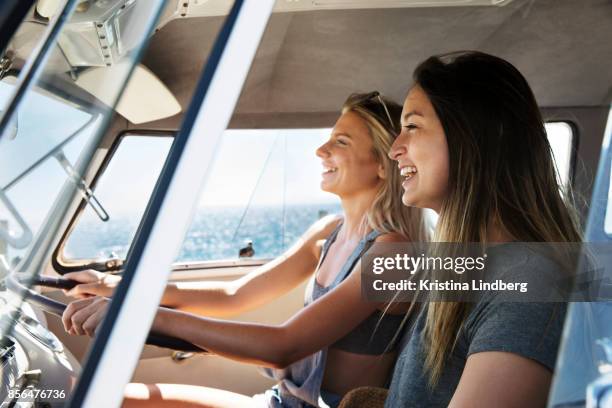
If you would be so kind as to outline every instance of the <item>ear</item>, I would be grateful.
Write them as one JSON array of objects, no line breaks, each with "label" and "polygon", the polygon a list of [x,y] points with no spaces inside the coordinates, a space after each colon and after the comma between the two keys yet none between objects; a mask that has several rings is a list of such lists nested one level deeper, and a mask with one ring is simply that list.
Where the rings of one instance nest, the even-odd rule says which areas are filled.
[{"label": "ear", "polygon": [[386,173],[384,165],[382,163],[378,165],[378,167],[377,174],[380,179],[386,179]]}]

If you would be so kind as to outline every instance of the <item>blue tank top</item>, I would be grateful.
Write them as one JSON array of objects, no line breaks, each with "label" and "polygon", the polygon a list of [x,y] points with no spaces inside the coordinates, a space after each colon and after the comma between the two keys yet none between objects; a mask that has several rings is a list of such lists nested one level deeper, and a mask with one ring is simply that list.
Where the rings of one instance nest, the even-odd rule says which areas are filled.
[{"label": "blue tank top", "polygon": [[[277,408],[336,407],[341,399],[335,395],[320,389],[323,379],[328,348],[327,347],[294,363],[284,369],[262,368],[263,374],[280,382],[273,389],[266,392],[267,406]],[[381,354],[386,349],[392,349],[395,345],[389,345],[390,340],[385,336],[373,336],[374,328],[382,332],[388,332],[390,327],[394,326],[393,335],[398,329],[404,316],[386,315],[380,320],[380,311],[376,311],[356,328],[330,347],[363,354]],[[350,273],[362,255],[370,248],[374,241],[381,233],[377,231],[372,231],[360,241],[355,249],[351,254],[330,286],[324,287],[317,284],[315,273],[306,290],[305,307],[341,283]],[[327,254],[331,245],[335,240],[341,226],[341,222],[328,238],[323,247],[319,265],[321,265]]]},{"label": "blue tank top", "polygon": [[[399,315],[386,314],[380,310],[376,310],[349,333],[329,347],[358,354],[377,355],[394,350],[397,344],[394,340],[405,316],[403,314]],[[312,302],[325,294],[338,285],[348,276],[364,253],[370,248],[374,241],[382,233],[374,231],[366,237],[364,246],[359,245],[347,260],[331,285],[324,287],[319,284],[316,279],[316,273],[311,282],[311,286],[307,292],[311,294]],[[335,240],[341,226],[341,223],[328,238],[324,244],[319,265],[321,265],[327,254],[331,245]]]}]

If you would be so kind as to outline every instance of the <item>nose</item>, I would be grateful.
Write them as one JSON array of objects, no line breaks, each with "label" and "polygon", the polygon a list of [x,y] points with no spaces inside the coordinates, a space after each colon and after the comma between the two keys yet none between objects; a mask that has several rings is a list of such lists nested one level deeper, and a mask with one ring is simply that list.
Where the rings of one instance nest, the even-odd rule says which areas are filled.
[{"label": "nose", "polygon": [[329,152],[327,147],[328,143],[327,141],[326,143],[325,143],[317,148],[316,151],[316,155],[320,158],[325,158],[329,156]]},{"label": "nose", "polygon": [[388,153],[388,157],[392,160],[398,161],[402,155],[406,153],[406,147],[402,140],[401,134],[396,137]]}]

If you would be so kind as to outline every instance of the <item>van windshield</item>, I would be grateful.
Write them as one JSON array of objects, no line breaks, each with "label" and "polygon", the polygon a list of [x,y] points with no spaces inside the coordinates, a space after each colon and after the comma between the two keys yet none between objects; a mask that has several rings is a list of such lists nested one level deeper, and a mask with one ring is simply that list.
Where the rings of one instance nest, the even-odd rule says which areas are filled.
[{"label": "van windshield", "polygon": [[[55,97],[39,92],[32,92],[31,105],[19,111],[12,123],[12,134],[0,140],[0,185],[5,189],[18,182],[30,168],[65,146],[71,141],[87,133],[87,128],[92,122],[93,115],[68,104]],[[0,103],[4,104],[15,87],[7,82],[0,82]]]},{"label": "van windshield", "polygon": [[[111,217],[93,194],[85,178],[85,173],[104,134],[105,129],[132,72],[140,67],[135,67],[139,53],[150,33],[152,23],[164,2],[157,2],[155,7],[145,3],[132,2],[124,5],[114,2],[101,4],[96,7],[74,13],[61,27],[56,38],[48,42],[48,47],[41,47],[46,38],[46,24],[25,20],[8,43],[5,59],[10,59],[9,69],[0,72],[0,109],[12,112],[0,137],[0,278],[9,270],[39,274],[42,266],[43,256],[69,207],[80,195],[104,222]],[[132,91],[119,113],[129,114],[134,112],[133,106],[139,106],[138,94]],[[47,56],[34,65],[36,73],[28,76],[29,62],[35,60],[39,49]],[[141,67],[138,77],[148,85],[154,82]],[[83,41],[93,34],[99,35],[98,41],[92,42]],[[49,10],[49,18],[60,10]]]}]

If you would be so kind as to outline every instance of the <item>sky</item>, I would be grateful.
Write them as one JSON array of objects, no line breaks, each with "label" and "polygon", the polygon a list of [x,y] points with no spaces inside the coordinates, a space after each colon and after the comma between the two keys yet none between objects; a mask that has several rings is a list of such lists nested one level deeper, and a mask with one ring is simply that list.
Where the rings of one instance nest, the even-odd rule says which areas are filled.
[{"label": "sky", "polygon": [[260,205],[315,203],[338,202],[336,197],[320,190],[322,168],[321,161],[315,154],[315,150],[329,138],[330,129],[293,129],[289,130],[227,130],[215,158],[213,169],[203,190],[200,206],[218,206],[222,205],[235,206],[243,205],[251,199],[253,204]]},{"label": "sky", "polygon": [[[337,202],[337,198],[331,194],[322,192],[319,186],[322,169],[320,161],[315,154],[315,150],[329,135],[329,129],[302,130],[227,130],[223,136],[212,166],[212,170],[203,188],[198,207],[213,207],[226,206],[243,207],[248,203],[265,206],[286,204],[329,203]],[[171,139],[165,137],[125,136],[95,190],[96,196],[110,214],[123,216],[142,212],[157,180],[171,145]],[[95,218],[94,214],[88,214],[87,218]]]}]

